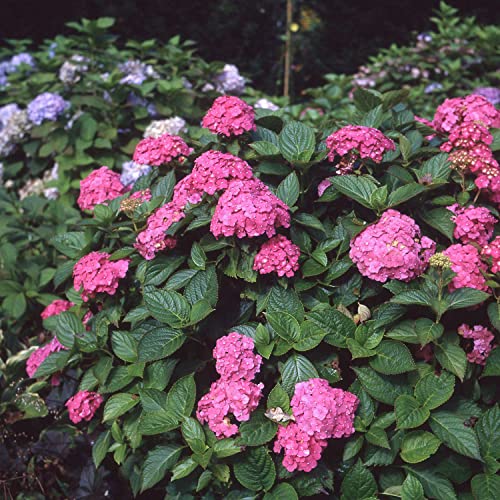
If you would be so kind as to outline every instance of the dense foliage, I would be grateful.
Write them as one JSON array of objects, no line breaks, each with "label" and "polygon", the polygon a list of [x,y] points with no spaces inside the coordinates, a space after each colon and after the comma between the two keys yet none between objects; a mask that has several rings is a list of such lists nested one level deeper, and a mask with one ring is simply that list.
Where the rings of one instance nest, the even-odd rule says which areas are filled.
[{"label": "dense foliage", "polygon": [[[152,41],[116,49],[108,32],[110,19],[74,24],[81,35],[57,39],[57,47],[45,47],[33,55],[9,54],[0,69],[5,77],[0,97],[7,107],[0,131],[5,184],[0,190],[3,218],[0,224],[1,368],[0,479],[9,495],[25,498],[119,497],[168,498],[299,498],[317,495],[347,499],[494,499],[498,497],[499,412],[494,393],[500,362],[498,358],[500,239],[496,226],[500,196],[500,169],[494,155],[500,148],[500,114],[491,102],[479,95],[448,99],[432,110],[433,120],[415,117],[407,90],[355,90],[352,102],[323,118],[307,104],[280,108],[248,87],[232,67],[206,64],[176,38],[161,48]],[[57,162],[57,178],[39,178]],[[155,123],[151,111],[170,120]]]}]

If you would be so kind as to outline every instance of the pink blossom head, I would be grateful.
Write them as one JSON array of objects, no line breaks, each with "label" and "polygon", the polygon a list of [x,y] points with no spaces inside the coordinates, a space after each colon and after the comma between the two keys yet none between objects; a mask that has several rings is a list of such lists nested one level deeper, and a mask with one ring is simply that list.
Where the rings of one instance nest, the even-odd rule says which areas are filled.
[{"label": "pink blossom head", "polygon": [[97,293],[105,293],[113,296],[118,288],[119,280],[125,277],[128,270],[129,262],[128,258],[114,261],[109,260],[110,254],[103,252],[93,252],[81,258],[73,268],[74,288],[81,291],[82,300],[87,301]]},{"label": "pink blossom head", "polygon": [[314,378],[304,382],[296,383],[294,395],[291,401],[291,405],[297,425],[306,433],[320,439],[325,439],[347,437],[354,433],[354,414],[359,403],[358,398],[352,393],[336,388],[329,387],[328,381],[318,378]]},{"label": "pink blossom head", "polygon": [[500,125],[500,114],[492,104],[488,100],[481,96],[475,94],[464,97],[446,99],[437,109],[432,123],[434,128],[441,132],[449,132],[457,126],[466,123],[476,122],[488,128],[498,128]]},{"label": "pink blossom head", "polygon": [[159,166],[165,164],[169,164],[175,161],[182,164],[193,151],[185,142],[181,137],[174,135],[164,134],[156,138],[154,137],[148,137],[142,140],[138,143],[134,152],[133,159],[136,163],[143,165]]},{"label": "pink blossom head", "polygon": [[295,273],[299,268],[300,248],[282,235],[276,235],[262,245],[259,251],[256,255],[254,261],[253,269],[257,271],[261,274],[275,273],[279,276],[293,277]]},{"label": "pink blossom head", "polygon": [[486,245],[482,248],[481,256],[486,259],[491,259],[491,272],[496,273],[500,272],[500,236],[497,236],[493,241]]},{"label": "pink blossom head", "polygon": [[107,166],[104,166],[94,171],[80,182],[80,193],[77,202],[81,210],[91,210],[97,205],[114,199],[126,193],[127,189],[120,181],[120,175],[112,171]]},{"label": "pink blossom head", "polygon": [[177,205],[172,201],[159,208],[148,217],[146,229],[139,233],[136,239],[134,246],[146,260],[151,260],[155,257],[157,253],[166,249],[173,249],[176,245],[176,238],[170,235],[166,235],[166,231],[175,223],[180,221],[185,215],[183,211],[179,209]]},{"label": "pink blossom head", "polygon": [[225,95],[217,98],[202,120],[202,126],[214,133],[228,137],[233,136],[238,136],[248,131],[257,129],[254,122],[254,109],[238,97]]},{"label": "pink blossom head", "polygon": [[210,229],[213,235],[217,238],[221,236],[255,237],[265,234],[271,238],[276,232],[276,227],[290,227],[290,216],[288,206],[273,194],[263,182],[257,179],[251,179],[243,181],[237,180],[230,182],[228,187],[219,200],[211,222]]},{"label": "pink blossom head", "polygon": [[233,155],[213,150],[209,150],[196,159],[191,175],[193,182],[199,190],[208,194],[212,195],[219,191],[227,188],[230,180],[250,180],[253,176],[252,169],[248,163],[241,159]]},{"label": "pink blossom head", "polygon": [[472,328],[465,324],[462,324],[458,329],[458,333],[465,338],[473,340],[473,346],[471,351],[467,355],[468,361],[479,365],[485,365],[487,359],[493,347],[492,342],[494,339],[493,333],[485,327],[480,325],[477,325]]},{"label": "pink blossom head", "polygon": [[486,280],[482,273],[487,270],[487,266],[480,258],[479,252],[475,247],[470,244],[460,245],[462,244],[456,244],[450,246],[442,253],[451,260],[451,270],[457,274],[449,285],[450,291],[460,288],[466,287],[478,289],[484,291],[490,290],[486,284]]},{"label": "pink blossom head", "polygon": [[58,315],[62,312],[69,310],[75,304],[69,301],[60,299],[56,299],[43,310],[41,314],[41,319],[46,319],[49,317]]},{"label": "pink blossom head", "polygon": [[254,346],[254,342],[251,338],[236,332],[232,332],[226,336],[219,338],[213,351],[213,356],[216,360],[216,370],[222,378],[236,380],[241,379],[252,380],[259,371],[262,361],[262,356],[253,353]]},{"label": "pink blossom head", "polygon": [[323,450],[327,445],[327,441],[314,435],[310,435],[306,432],[295,422],[291,422],[286,427],[280,426],[278,430],[277,438],[274,444],[273,450],[276,454],[284,450],[283,466],[290,472],[298,471],[311,472],[318,464]]},{"label": "pink blossom head", "polygon": [[362,275],[383,283],[390,279],[397,279],[403,281],[410,281],[423,273],[427,267],[429,259],[435,251],[436,243],[427,237],[421,237],[420,229],[413,219],[395,210],[386,210],[378,222],[368,227],[351,241],[350,257],[357,266],[359,271]]},{"label": "pink blossom head", "polygon": [[103,397],[99,393],[88,391],[80,391],[67,401],[65,405],[68,409],[69,417],[72,422],[76,424],[83,420],[90,421],[103,401]]},{"label": "pink blossom head", "polygon": [[201,202],[203,195],[203,190],[198,185],[192,173],[191,173],[178,182],[174,188],[174,192],[172,202],[176,206],[182,211],[188,204],[195,205]]},{"label": "pink blossom head", "polygon": [[463,149],[468,150],[473,148],[478,144],[483,144],[487,146],[491,144],[493,140],[493,137],[486,127],[474,122],[466,122],[454,128],[449,135],[448,141],[442,144],[440,148],[443,151],[449,152],[453,149]]},{"label": "pink blossom head", "polygon": [[218,438],[229,437],[238,433],[238,426],[231,421],[230,415],[240,422],[249,420],[251,414],[257,407],[262,396],[263,384],[255,384],[247,380],[241,379],[238,380],[222,378],[212,384],[209,392],[199,400],[197,410],[197,418],[202,423],[206,422],[211,430],[215,433]]},{"label": "pink blossom head", "polygon": [[338,167],[337,173],[342,174],[349,173],[352,169],[357,158],[370,159],[376,163],[380,163],[385,152],[391,150],[395,150],[395,146],[394,142],[377,129],[363,126],[348,125],[329,135],[326,141],[327,148],[329,149],[328,158],[332,163],[337,156],[342,157]]},{"label": "pink blossom head", "polygon": [[470,243],[474,242],[482,246],[486,245],[493,234],[494,227],[496,223],[496,219],[486,207],[477,207],[471,206],[463,208],[456,204],[447,208],[455,214],[452,219],[455,224],[454,237],[464,243]]},{"label": "pink blossom head", "polygon": [[55,336],[49,343],[41,347],[38,347],[30,356],[27,361],[26,366],[26,371],[29,377],[33,378],[40,365],[41,365],[49,355],[55,352],[58,352],[66,348],[60,343]]}]

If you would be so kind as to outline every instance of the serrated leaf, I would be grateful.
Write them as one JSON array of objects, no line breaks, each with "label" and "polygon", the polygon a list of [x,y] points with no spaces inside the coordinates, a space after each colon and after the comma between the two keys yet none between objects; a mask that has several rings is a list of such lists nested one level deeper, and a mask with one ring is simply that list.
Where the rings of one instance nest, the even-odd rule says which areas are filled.
[{"label": "serrated leaf", "polygon": [[360,382],[367,393],[375,399],[386,404],[393,405],[396,399],[403,394],[409,394],[411,390],[404,377],[398,376],[386,376],[380,374],[368,367],[353,368]]},{"label": "serrated leaf", "polygon": [[418,427],[424,423],[429,418],[430,414],[428,409],[420,406],[419,402],[412,396],[406,395],[402,395],[397,398],[395,402],[395,410],[397,425],[397,429],[409,429]]},{"label": "serrated leaf", "polygon": [[381,373],[388,375],[393,375],[415,370],[415,363],[409,350],[403,343],[392,340],[383,340],[376,349],[376,356],[371,359],[369,363],[372,368]]},{"label": "serrated leaf", "polygon": [[431,498],[442,500],[457,500],[456,494],[450,481],[442,476],[434,472],[430,466],[423,465],[421,466],[415,465],[417,466],[404,466],[405,470],[410,473],[419,480],[423,487],[425,495]]},{"label": "serrated leaf", "polygon": [[460,454],[477,460],[482,461],[481,455],[479,449],[479,443],[476,434],[472,428],[466,426],[462,418],[454,413],[443,411],[433,412],[430,418],[429,423],[431,428],[434,433],[446,446]]},{"label": "serrated leaf", "polygon": [[139,343],[137,348],[138,354],[138,361],[143,362],[154,361],[171,355],[181,347],[186,339],[186,335],[180,330],[176,330],[164,327],[158,327],[144,334]]},{"label": "serrated leaf", "polygon": [[194,459],[193,457],[189,457],[176,464],[172,470],[172,476],[171,481],[175,481],[183,478],[189,475],[198,467],[198,463]]},{"label": "serrated leaf", "polygon": [[472,490],[473,495],[475,500],[498,500],[500,491],[500,476],[493,474],[478,474],[472,478],[471,484]]},{"label": "serrated leaf", "polygon": [[264,412],[260,410],[253,412],[250,420],[241,423],[239,430],[240,436],[237,441],[238,445],[251,446],[258,446],[266,444],[274,438],[277,432],[278,428],[277,424],[273,422],[264,416]]},{"label": "serrated leaf", "polygon": [[236,478],[241,485],[252,491],[258,491],[263,490],[267,491],[271,489],[276,479],[276,471],[273,461],[264,447],[256,447],[249,450],[241,460],[237,461],[234,465],[234,473]]},{"label": "serrated leaf", "polygon": [[280,183],[277,189],[276,194],[288,207],[293,207],[298,199],[300,192],[300,187],[298,179],[296,173],[292,172]]},{"label": "serrated leaf", "polygon": [[481,376],[484,377],[500,376],[500,347],[495,347],[491,352],[486,361],[486,364],[483,371]]},{"label": "serrated leaf", "polygon": [[373,475],[363,464],[359,459],[354,466],[348,471],[343,480],[341,487],[342,499],[347,500],[355,499],[360,500],[371,498],[377,493],[377,485]]},{"label": "serrated leaf", "polygon": [[426,460],[436,452],[441,444],[441,441],[431,433],[426,431],[414,431],[406,435],[403,440],[401,450],[401,457],[405,462],[414,464]]},{"label": "serrated leaf", "polygon": [[171,469],[175,465],[181,454],[183,447],[178,445],[170,444],[169,445],[157,446],[149,451],[142,466],[141,475],[141,493],[146,490],[152,487],[164,478],[166,471]]},{"label": "serrated leaf", "polygon": [[425,187],[422,185],[414,182],[402,186],[391,192],[387,202],[389,207],[393,207],[400,204],[405,202],[417,196],[425,191]]},{"label": "serrated leaf", "polygon": [[401,500],[424,500],[424,491],[421,483],[415,477],[411,475],[408,475],[403,483],[401,491]]},{"label": "serrated leaf", "polygon": [[280,483],[270,492],[266,493],[263,498],[263,500],[298,500],[299,498],[297,493],[295,489],[290,484],[286,483]]},{"label": "serrated leaf", "polygon": [[125,413],[136,405],[139,401],[139,397],[133,394],[125,393],[119,393],[112,396],[107,401],[104,407],[103,418],[103,422],[114,420]]},{"label": "serrated leaf", "polygon": [[318,377],[318,372],[312,363],[304,356],[297,354],[292,354],[283,365],[281,369],[282,381],[282,385],[289,395],[294,394],[295,386],[298,382],[310,380],[308,379]]},{"label": "serrated leaf", "polygon": [[111,433],[108,429],[107,431],[102,432],[96,440],[92,447],[92,453],[93,463],[97,469],[104,459],[108,451],[111,444]]},{"label": "serrated leaf", "polygon": [[169,391],[167,397],[167,409],[181,421],[185,416],[190,416],[194,407],[196,396],[196,387],[193,374],[190,374],[183,377],[175,382]]},{"label": "serrated leaf", "polygon": [[383,448],[390,449],[389,441],[388,440],[387,433],[382,428],[375,426],[371,426],[369,430],[366,432],[365,437],[368,442],[372,444]]},{"label": "serrated leaf", "polygon": [[330,179],[333,186],[340,192],[346,196],[356,201],[367,208],[372,208],[371,202],[371,198],[374,192],[377,188],[377,185],[372,181],[365,177],[350,175],[342,175]]},{"label": "serrated leaf", "polygon": [[354,321],[339,311],[333,308],[324,308],[310,311],[307,316],[309,320],[313,322],[318,327],[328,334],[323,339],[328,343],[337,347],[343,348],[347,347],[347,338],[354,338],[354,334],[356,327]]},{"label": "serrated leaf", "polygon": [[181,428],[182,435],[184,439],[190,448],[194,453],[204,453],[207,448],[205,441],[205,436],[203,428],[199,422],[195,418],[189,417],[184,419],[182,423]]},{"label": "serrated leaf", "polygon": [[462,382],[465,375],[465,371],[467,366],[467,360],[465,352],[459,346],[452,344],[442,344],[440,345],[435,345],[434,352],[436,358],[441,365],[441,366],[457,376]]},{"label": "serrated leaf", "polygon": [[446,310],[451,310],[464,308],[476,305],[482,303],[490,297],[490,294],[477,289],[469,288],[459,288],[446,297],[445,300],[447,305]]},{"label": "serrated leaf", "polygon": [[311,128],[304,124],[296,121],[289,121],[283,128],[279,135],[278,142],[281,153],[285,159],[293,163],[299,163],[308,162],[311,158],[315,149],[315,141],[314,132]]},{"label": "serrated leaf", "polygon": [[267,319],[269,323],[278,336],[290,344],[292,344],[300,339],[301,332],[299,323],[292,315],[283,311],[278,313],[267,313]]},{"label": "serrated leaf", "polygon": [[415,397],[422,407],[428,408],[430,410],[434,409],[440,406],[450,399],[453,394],[455,385],[455,377],[446,371],[443,371],[439,376],[433,373],[428,374],[418,381],[414,390]]},{"label": "serrated leaf", "polygon": [[144,300],[147,308],[154,318],[163,323],[165,323],[174,328],[184,326],[188,323],[190,315],[190,305],[184,297],[175,291],[165,290],[160,290],[152,288],[147,288],[144,293]]},{"label": "serrated leaf", "polygon": [[500,409],[497,405],[483,413],[477,422],[474,428],[478,437],[482,459],[492,458],[496,460],[500,458]]}]

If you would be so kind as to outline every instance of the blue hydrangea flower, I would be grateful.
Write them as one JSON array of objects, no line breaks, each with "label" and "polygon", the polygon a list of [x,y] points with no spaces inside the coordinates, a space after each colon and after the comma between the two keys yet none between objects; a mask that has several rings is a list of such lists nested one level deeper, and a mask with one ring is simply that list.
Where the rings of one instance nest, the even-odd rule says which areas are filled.
[{"label": "blue hydrangea flower", "polygon": [[424,92],[427,94],[440,90],[443,88],[442,84],[438,82],[433,82],[431,83],[425,87]]},{"label": "blue hydrangea flower", "polygon": [[129,84],[140,85],[149,77],[153,78],[157,78],[160,76],[158,74],[151,65],[148,65],[137,60],[130,60],[126,62],[118,65],[118,69],[125,75],[120,81],[121,84]]},{"label": "blue hydrangea flower", "polygon": [[1,107],[0,108],[0,130],[2,130],[7,124],[11,116],[15,113],[20,111],[20,109],[18,105],[14,103],[10,104],[8,104]]},{"label": "blue hydrangea flower", "polygon": [[28,53],[20,53],[14,56],[13,56],[10,62],[14,72],[20,64],[25,64],[34,68],[35,64],[33,57]]},{"label": "blue hydrangea flower", "polygon": [[70,104],[57,94],[46,92],[39,95],[33,100],[29,104],[27,108],[29,120],[38,126],[45,120],[54,121],[68,108]]},{"label": "blue hydrangea flower", "polygon": [[229,93],[239,95],[243,93],[245,88],[245,79],[239,73],[238,69],[235,65],[227,64],[224,67],[222,72],[216,76],[215,80],[216,86],[216,91],[223,93]]},{"label": "blue hydrangea flower", "polygon": [[479,87],[473,90],[473,94],[476,94],[482,96],[495,106],[500,104],[500,89],[493,87]]},{"label": "blue hydrangea flower", "polygon": [[152,167],[148,165],[142,165],[133,161],[129,161],[122,164],[122,171],[120,179],[122,184],[125,186],[131,186],[142,176],[151,173]]}]

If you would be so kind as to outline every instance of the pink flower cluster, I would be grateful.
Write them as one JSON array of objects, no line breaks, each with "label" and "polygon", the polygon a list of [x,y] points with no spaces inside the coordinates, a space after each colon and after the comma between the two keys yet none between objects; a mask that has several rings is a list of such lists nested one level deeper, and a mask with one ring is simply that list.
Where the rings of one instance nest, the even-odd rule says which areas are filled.
[{"label": "pink flower cluster", "polygon": [[484,247],[480,255],[487,259],[491,258],[491,272],[496,273],[500,272],[500,236],[497,236],[496,238]]},{"label": "pink flower cluster", "polygon": [[240,135],[248,131],[257,129],[254,122],[254,109],[238,97],[232,96],[219,96],[214,102],[202,120],[202,126],[214,133],[229,137]]},{"label": "pink flower cluster", "polygon": [[285,427],[280,426],[273,450],[278,454],[283,448],[285,455],[282,465],[290,472],[297,470],[308,472],[315,468],[323,450],[327,445],[327,439],[347,437],[354,433],[354,414],[359,403],[358,398],[352,393],[336,388],[331,388],[325,379],[314,378],[307,381],[296,384],[294,396],[291,401],[291,406],[295,420]]},{"label": "pink flower cluster", "polygon": [[457,126],[466,123],[478,122],[488,128],[492,127],[496,128],[500,127],[500,114],[488,100],[481,96],[473,94],[465,97],[446,99],[437,109],[431,126],[440,132],[449,132]]},{"label": "pink flower cluster", "polygon": [[481,261],[479,252],[475,247],[470,244],[455,244],[447,248],[443,253],[446,256],[451,260],[451,270],[457,274],[453,279],[449,285],[450,291],[460,288],[467,287],[487,291],[488,287],[485,279],[481,271],[487,271],[487,265]]},{"label": "pink flower cluster", "polygon": [[56,299],[43,310],[41,314],[41,319],[46,319],[49,317],[58,315],[62,312],[69,310],[75,304],[69,301],[60,299]]},{"label": "pink flower cluster", "polygon": [[142,165],[147,165],[158,166],[176,161],[183,163],[187,157],[194,151],[189,147],[181,137],[174,135],[164,134],[156,138],[154,137],[148,137],[140,141],[137,145],[133,155],[133,160]]},{"label": "pink flower cluster", "polygon": [[340,163],[340,167],[336,173],[343,174],[349,173],[352,170],[355,160],[359,157],[364,159],[368,158],[377,163],[381,162],[386,151],[395,150],[395,146],[394,142],[377,129],[369,127],[352,125],[348,125],[340,129],[327,137],[326,144],[329,150],[328,158],[332,163],[337,155],[343,157]]},{"label": "pink flower cluster", "polygon": [[221,236],[231,236],[235,235],[239,238],[247,237],[255,237],[265,234],[271,238],[276,232],[277,227],[290,227],[290,217],[288,206],[273,194],[263,182],[257,179],[251,179],[244,181],[236,180],[229,183],[228,187],[219,200],[211,222],[210,229],[213,235],[217,238]]},{"label": "pink flower cluster", "polygon": [[36,349],[30,356],[27,361],[26,366],[26,371],[29,377],[34,377],[35,374],[39,367],[48,356],[53,353],[66,349],[58,340],[55,336],[50,342],[43,346]]},{"label": "pink flower cluster", "polygon": [[121,196],[127,192],[127,188],[121,183],[119,174],[112,171],[105,165],[100,168],[95,170],[80,182],[80,193],[77,202],[81,210],[91,210],[97,205],[114,199]]},{"label": "pink flower cluster", "polygon": [[88,391],[80,391],[67,401],[65,405],[68,409],[69,417],[72,422],[76,424],[83,420],[90,421],[103,401],[103,397],[99,393]]},{"label": "pink flower cluster", "polygon": [[150,201],[152,197],[151,192],[149,188],[148,188],[144,190],[140,190],[135,192],[130,195],[129,199],[134,200],[138,200],[142,203],[144,203]]},{"label": "pink flower cluster", "polygon": [[134,246],[146,260],[150,260],[154,258],[157,252],[161,251],[168,248],[171,249],[176,246],[176,238],[165,234],[172,224],[181,220],[185,215],[183,211],[179,209],[175,202],[171,201],[158,209],[150,215],[147,221],[147,228],[138,234]]},{"label": "pink flower cluster", "polygon": [[440,148],[442,151],[449,152],[455,149],[463,149],[468,150],[473,148],[479,144],[489,145],[493,142],[493,137],[486,127],[477,123],[465,123],[454,128],[449,134],[448,141],[442,144]]},{"label": "pink flower cluster", "polygon": [[257,271],[261,274],[266,274],[274,272],[281,276],[292,277],[299,268],[299,264],[300,250],[298,246],[292,243],[289,239],[282,235],[276,235],[262,245],[259,251],[256,255],[254,259],[253,269]]},{"label": "pink flower cluster", "polygon": [[215,433],[218,438],[229,437],[238,432],[238,426],[230,421],[229,415],[232,414],[235,419],[240,422],[249,420],[251,414],[257,407],[262,396],[263,383],[257,384],[251,382],[260,369],[262,357],[253,353],[254,343],[252,339],[233,331],[228,335],[219,339],[213,351],[213,355],[216,360],[216,369],[220,376],[218,380],[212,384],[209,392],[198,401],[197,418],[202,423],[208,423],[209,428]]},{"label": "pink flower cluster", "polygon": [[493,347],[491,343],[494,339],[493,333],[485,327],[480,325],[477,325],[472,328],[465,324],[462,324],[458,329],[458,333],[465,338],[473,340],[473,348],[467,355],[468,361],[479,365],[485,365],[487,359]]},{"label": "pink flower cluster", "polygon": [[385,212],[378,222],[368,227],[351,241],[350,257],[357,266],[361,274],[379,282],[385,282],[389,279],[396,279],[404,281],[409,281],[417,277],[424,272],[428,264],[429,258],[434,254],[436,245],[434,241],[425,236],[421,237],[420,229],[413,219],[395,210],[390,209]]},{"label": "pink flower cluster", "polygon": [[94,251],[83,257],[75,264],[73,271],[74,283],[74,287],[77,291],[81,290],[82,300],[87,301],[97,293],[106,293],[110,295],[114,295],[118,287],[119,280],[125,276],[128,270],[129,262],[128,258],[114,261],[109,260],[110,254],[103,252],[96,252]]},{"label": "pink flower cluster", "polygon": [[464,208],[456,204],[446,207],[455,214],[451,219],[455,224],[454,237],[458,239],[463,243],[470,243],[474,242],[482,246],[486,245],[493,234],[494,227],[496,223],[496,219],[486,207],[474,207],[473,205]]}]

